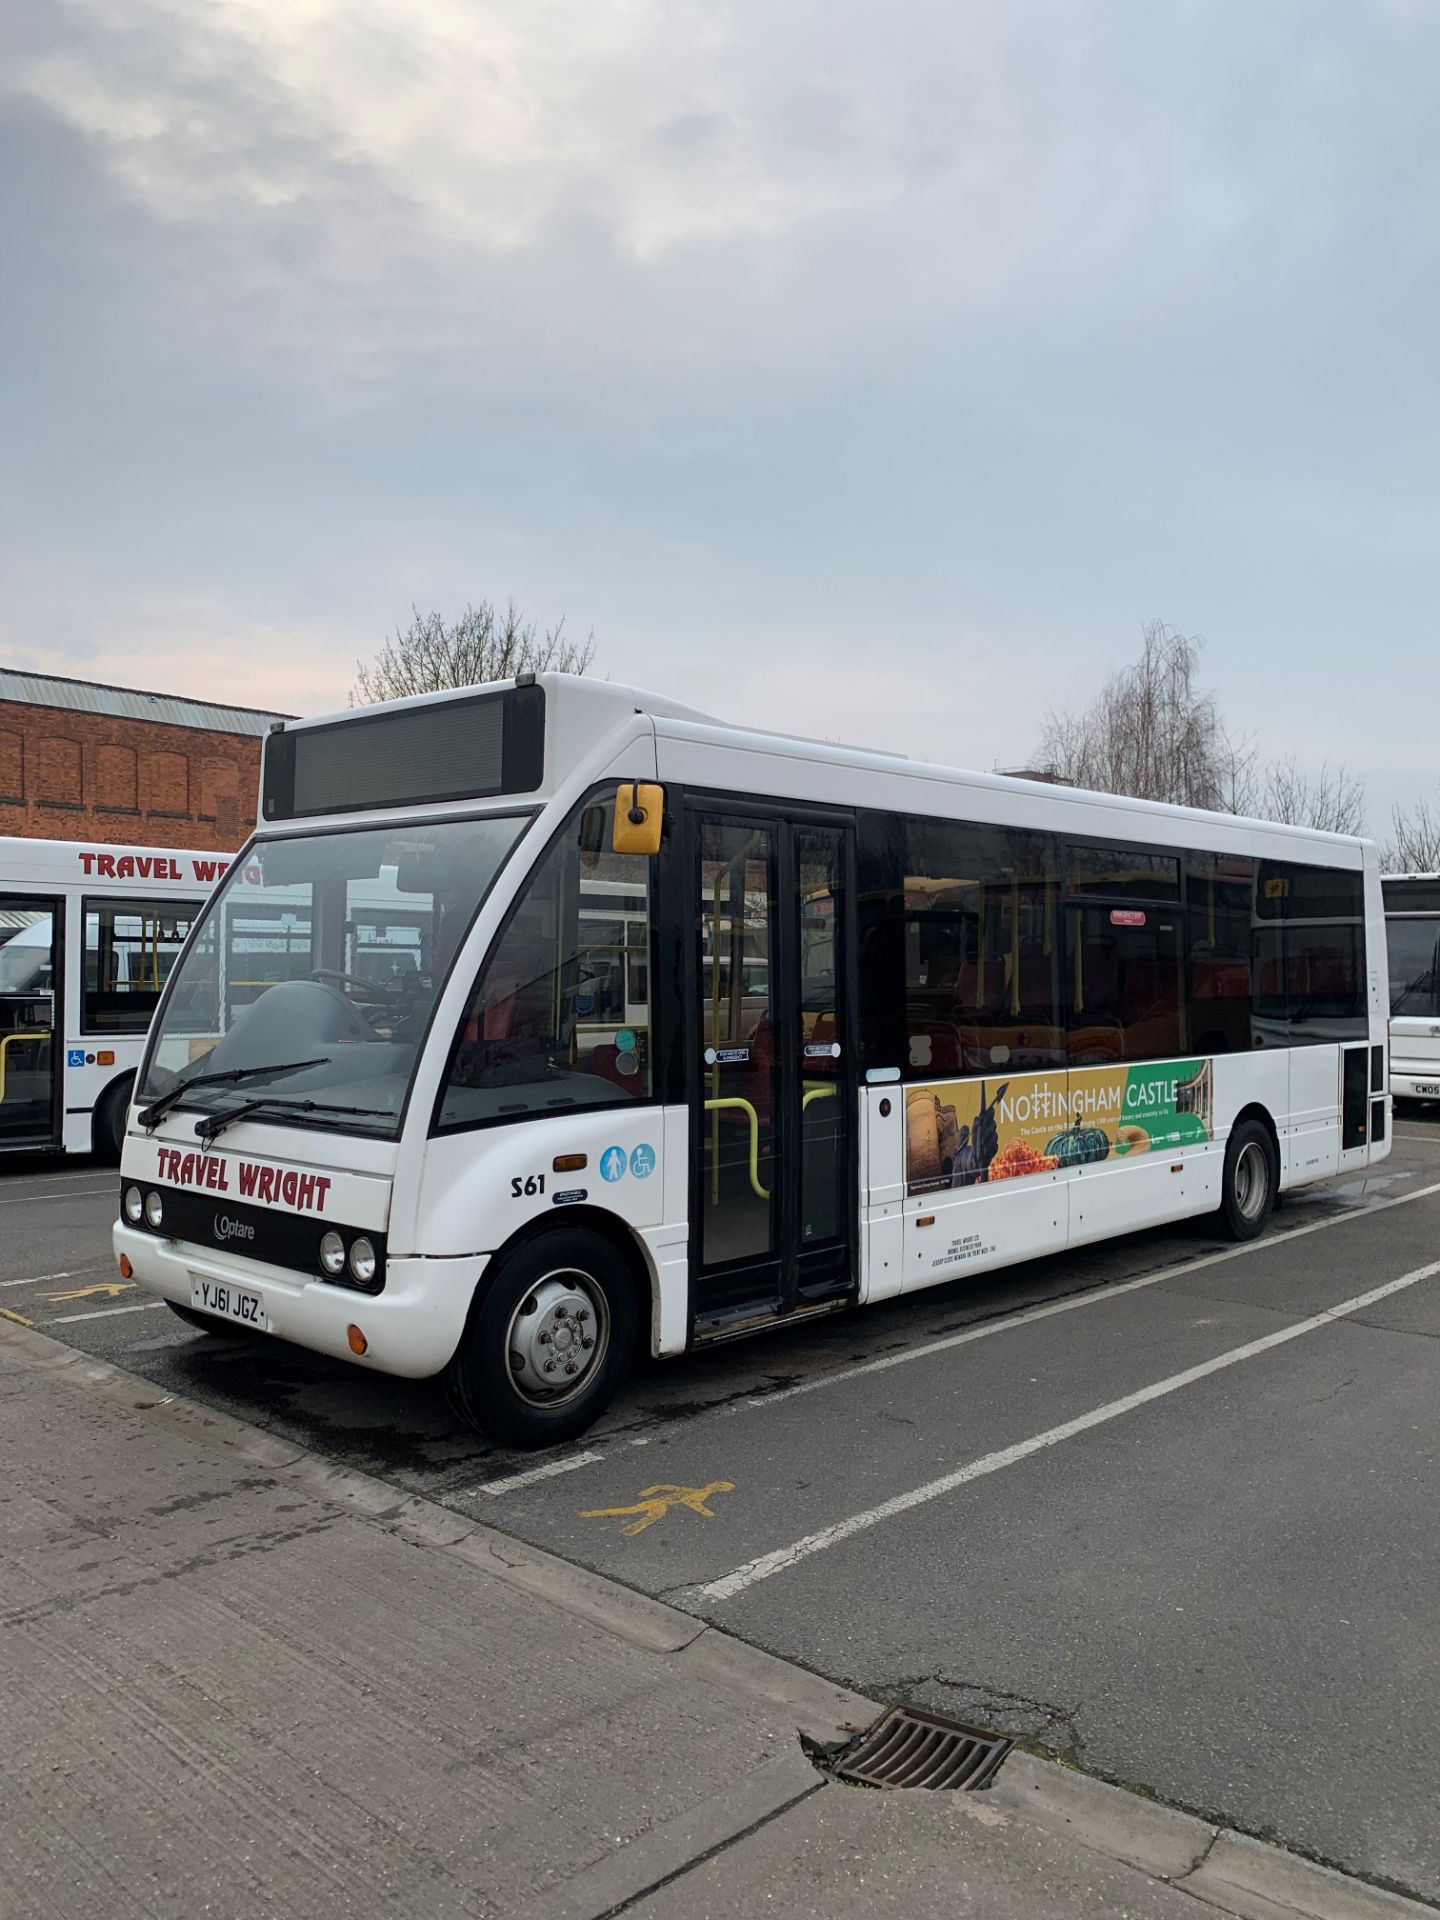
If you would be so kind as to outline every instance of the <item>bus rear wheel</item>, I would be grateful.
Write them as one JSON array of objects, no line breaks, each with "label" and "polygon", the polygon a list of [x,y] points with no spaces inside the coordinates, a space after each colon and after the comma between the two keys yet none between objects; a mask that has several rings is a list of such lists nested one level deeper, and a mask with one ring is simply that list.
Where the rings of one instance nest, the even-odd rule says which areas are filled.
[{"label": "bus rear wheel", "polygon": [[606,1240],[581,1228],[551,1232],[500,1257],[471,1316],[459,1348],[445,1376],[446,1393],[457,1417],[508,1445],[530,1448],[559,1444],[583,1433],[606,1408],[628,1372],[636,1335],[636,1304],[630,1275],[620,1255]]},{"label": "bus rear wheel", "polygon": [[108,1164],[118,1164],[122,1154],[128,1110],[134,1086],[133,1076],[128,1076],[107,1090],[95,1107],[92,1122],[92,1149],[98,1159]]},{"label": "bus rear wheel", "polygon": [[1217,1218],[1227,1238],[1242,1242],[1258,1237],[1269,1223],[1277,1200],[1278,1172],[1274,1142],[1267,1128],[1259,1120],[1244,1120],[1233,1129],[1227,1144],[1222,1181],[1222,1196]]}]

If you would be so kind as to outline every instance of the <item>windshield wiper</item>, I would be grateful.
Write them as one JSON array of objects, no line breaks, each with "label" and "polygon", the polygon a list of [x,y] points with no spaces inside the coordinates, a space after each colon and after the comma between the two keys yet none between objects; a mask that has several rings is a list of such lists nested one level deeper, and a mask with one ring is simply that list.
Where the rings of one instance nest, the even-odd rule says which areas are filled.
[{"label": "windshield wiper", "polygon": [[353,1105],[321,1102],[308,1099],[288,1099],[284,1097],[260,1095],[208,1116],[196,1124],[196,1137],[210,1140],[231,1125],[260,1111],[278,1109],[287,1112],[314,1112],[394,1118],[393,1111]]},{"label": "windshield wiper", "polygon": [[330,1063],[329,1055],[294,1062],[240,1068],[191,1077],[167,1089],[141,1111],[138,1117],[141,1125],[151,1131],[163,1116],[193,1089],[240,1082],[260,1076],[294,1072],[306,1068]]}]

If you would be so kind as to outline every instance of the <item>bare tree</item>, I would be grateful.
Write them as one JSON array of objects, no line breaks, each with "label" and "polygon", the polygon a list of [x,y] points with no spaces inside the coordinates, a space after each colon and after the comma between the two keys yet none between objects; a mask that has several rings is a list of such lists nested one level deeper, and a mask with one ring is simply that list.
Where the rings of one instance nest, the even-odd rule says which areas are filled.
[{"label": "bare tree", "polygon": [[582,644],[565,637],[563,620],[541,634],[534,622],[525,620],[512,600],[501,611],[484,599],[449,623],[438,611],[424,614],[412,608],[412,622],[389,639],[371,664],[357,662],[357,677],[349,698],[352,706],[512,678],[523,672],[556,671],[583,675],[592,663],[595,649],[593,633]]},{"label": "bare tree", "polygon": [[1411,810],[1393,807],[1391,839],[1382,856],[1383,870],[1393,873],[1440,873],[1440,813],[1424,798]]},{"label": "bare tree", "polygon": [[1213,694],[1200,685],[1199,672],[1203,641],[1155,619],[1144,627],[1140,659],[1112,676],[1092,705],[1077,712],[1048,712],[1035,762],[1053,777],[1078,786],[1341,833],[1364,833],[1365,797],[1363,782],[1341,766],[1323,765],[1317,775],[1304,772],[1292,758],[1262,764],[1253,736],[1233,736],[1225,728]]},{"label": "bare tree", "polygon": [[1364,834],[1366,821],[1364,782],[1341,766],[1332,769],[1327,761],[1315,775],[1302,771],[1293,757],[1270,763],[1257,778],[1255,804],[1247,809],[1263,819],[1335,833],[1357,835]]},{"label": "bare tree", "polygon": [[1198,683],[1202,641],[1154,619],[1144,627],[1139,661],[1111,676],[1091,706],[1075,713],[1047,713],[1036,762],[1057,778],[1074,785],[1141,798],[1218,809],[1250,779],[1252,754],[1248,742],[1233,742],[1223,729],[1213,695]]}]

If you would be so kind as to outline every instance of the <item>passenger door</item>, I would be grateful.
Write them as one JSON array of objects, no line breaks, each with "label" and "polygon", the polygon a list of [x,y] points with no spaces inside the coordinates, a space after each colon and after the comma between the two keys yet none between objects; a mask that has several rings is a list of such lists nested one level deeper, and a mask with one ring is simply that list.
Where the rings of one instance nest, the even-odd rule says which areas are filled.
[{"label": "passenger door", "polygon": [[59,1103],[56,1097],[63,1000],[60,993],[60,931],[63,906],[59,900],[23,895],[0,895],[0,1066],[0,1147],[47,1146],[58,1144]]},{"label": "passenger door", "polygon": [[687,1020],[691,1155],[691,1311],[697,1335],[710,1336],[834,1303],[852,1293],[855,1207],[855,1071],[850,951],[854,826],[844,817],[697,806],[688,815],[691,922]]}]

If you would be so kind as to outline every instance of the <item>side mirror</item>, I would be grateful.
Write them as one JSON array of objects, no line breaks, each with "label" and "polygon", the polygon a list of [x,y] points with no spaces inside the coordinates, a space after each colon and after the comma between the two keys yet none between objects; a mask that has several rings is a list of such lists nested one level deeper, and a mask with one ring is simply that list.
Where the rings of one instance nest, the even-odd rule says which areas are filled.
[{"label": "side mirror", "polygon": [[654,783],[626,782],[617,787],[612,832],[612,850],[618,854],[656,855],[660,849],[664,808],[664,788]]}]

